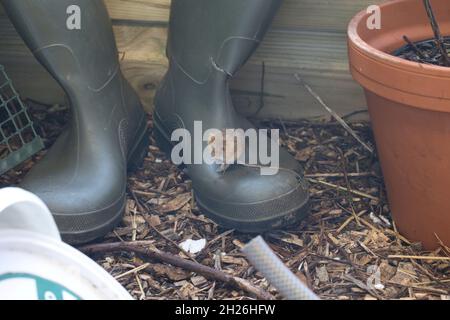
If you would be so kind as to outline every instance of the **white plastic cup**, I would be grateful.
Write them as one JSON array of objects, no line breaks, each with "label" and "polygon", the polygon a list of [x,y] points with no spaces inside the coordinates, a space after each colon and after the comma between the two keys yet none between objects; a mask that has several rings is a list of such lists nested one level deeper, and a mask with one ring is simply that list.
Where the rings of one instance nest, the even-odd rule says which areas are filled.
[{"label": "white plastic cup", "polygon": [[47,207],[38,197],[31,193],[22,189],[16,188],[5,188],[0,190],[0,230],[22,230],[42,234],[55,239],[61,241],[60,234],[52,216]]},{"label": "white plastic cup", "polygon": [[79,251],[62,242],[57,227],[51,214],[46,206],[39,198],[27,191],[16,188],[0,189],[0,300],[128,300],[133,298],[116,280],[97,264]]}]

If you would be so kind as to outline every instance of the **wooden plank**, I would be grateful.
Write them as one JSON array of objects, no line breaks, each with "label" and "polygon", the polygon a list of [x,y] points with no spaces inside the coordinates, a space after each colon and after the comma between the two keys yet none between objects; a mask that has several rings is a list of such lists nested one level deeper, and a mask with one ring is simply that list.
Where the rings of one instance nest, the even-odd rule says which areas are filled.
[{"label": "wooden plank", "polygon": [[[258,113],[258,118],[295,120],[328,115],[295,79],[290,68],[275,68],[266,66],[266,82],[264,96],[265,107]],[[365,108],[361,90],[346,73],[339,72],[329,73],[321,73],[304,71],[301,75],[333,109],[342,115]],[[16,86],[24,97],[29,97],[48,104],[65,103],[65,98],[63,92],[44,70],[33,59],[21,58],[18,63],[16,58],[14,63],[6,62],[6,69],[13,79]],[[153,103],[153,98],[160,80],[167,69],[163,65],[139,61],[122,61],[122,70],[129,81],[139,94],[147,110],[151,110]],[[240,73],[232,83],[233,99],[238,110],[245,115],[253,116],[260,106],[260,89],[261,67],[249,64]]]},{"label": "wooden plank", "polygon": [[[284,0],[281,8],[274,22],[273,29],[280,29],[307,30],[322,31],[345,31],[349,20],[359,11],[371,5],[383,2],[382,0]],[[150,25],[167,25],[170,13],[170,0],[105,0],[109,12],[113,20],[128,21]],[[0,5],[0,14],[4,11]]]},{"label": "wooden plank", "polygon": [[[276,30],[270,30],[264,41],[255,53],[249,63],[259,65],[264,61],[269,66],[290,68],[296,72],[307,69],[321,71],[337,71],[344,72],[348,71],[346,35],[342,33],[317,32],[307,31],[289,32]],[[118,25],[114,27],[118,47],[120,51],[125,53],[124,60],[146,61],[156,63],[166,64],[165,49],[166,45],[167,29],[159,27],[151,27]]]},{"label": "wooden plank", "polygon": [[[248,64],[233,81],[234,99],[239,110],[249,115],[259,108],[260,100],[261,64],[266,63],[265,107],[259,116],[264,118],[271,117],[279,117],[292,120],[307,117],[315,117],[325,113],[306,91],[300,88],[293,75],[299,72],[331,107],[340,113],[347,113],[363,107],[365,103],[362,93],[358,85],[352,81],[348,71],[346,44],[346,35],[340,32],[271,29],[265,40]],[[121,56],[124,73],[142,97],[147,109],[151,109],[155,90],[167,67],[165,52],[167,29],[164,25],[146,25],[137,24],[129,25],[116,21],[114,31]],[[34,60],[8,20],[0,17],[0,63],[5,64],[16,85],[25,95],[47,103],[64,102],[64,95],[54,82]]]},{"label": "wooden plank", "polygon": [[105,0],[106,5],[112,19],[117,20],[133,21],[150,24],[167,24],[170,16],[170,0]]},{"label": "wooden plank", "polygon": [[289,67],[293,69],[299,71],[303,69],[336,71],[348,71],[346,33],[334,33],[310,31],[300,31],[296,32],[292,31],[286,31],[272,30],[268,32],[264,41],[255,53],[250,63],[262,63],[262,61],[269,65],[279,67]]},{"label": "wooden plank", "polygon": [[163,27],[130,26],[127,25],[114,25],[114,30],[117,46],[122,60],[144,61],[167,66],[166,50],[167,28]]},{"label": "wooden plank", "polygon": [[[286,29],[303,30],[307,29],[317,31],[321,30],[328,31],[345,31],[349,20],[359,11],[373,4],[381,3],[381,0],[284,0],[281,8],[274,22],[273,28],[278,29]],[[141,0],[137,1],[117,0],[106,0],[107,6],[112,18],[119,20],[138,21],[142,23],[167,23],[169,18],[170,8],[170,0]]]},{"label": "wooden plank", "polygon": [[345,32],[349,21],[355,14],[371,5],[383,2],[382,0],[284,0],[281,8],[274,22],[274,28],[301,30],[328,31],[332,31]]},{"label": "wooden plank", "polygon": [[[267,65],[278,67],[288,67],[302,69],[348,71],[346,35],[342,33],[314,32],[309,31],[291,32],[285,32],[273,30],[268,32],[265,40],[248,63],[260,65],[264,60]],[[145,61],[156,63],[166,64],[165,49],[166,45],[167,29],[160,27],[148,27],[138,26],[116,25],[114,29],[117,45],[120,52],[125,54],[122,58],[126,60]],[[17,35],[13,27],[5,19],[0,19],[0,34],[1,54],[14,56],[29,55],[29,51]]]},{"label": "wooden plank", "polygon": [[[295,70],[284,67],[273,67],[269,65],[266,68],[266,77],[264,95],[264,108],[258,113],[257,118],[266,119],[273,119],[298,120],[304,118],[329,117],[329,115],[294,77]],[[305,69],[300,72],[302,77],[321,97],[331,108],[340,114],[344,115],[352,112],[366,109],[364,96],[361,88],[355,84],[348,72],[307,70]],[[254,116],[260,105],[261,92],[260,87],[262,72],[260,65],[247,64],[232,83],[233,99],[239,111],[247,116]],[[368,118],[365,113],[362,118]]]}]

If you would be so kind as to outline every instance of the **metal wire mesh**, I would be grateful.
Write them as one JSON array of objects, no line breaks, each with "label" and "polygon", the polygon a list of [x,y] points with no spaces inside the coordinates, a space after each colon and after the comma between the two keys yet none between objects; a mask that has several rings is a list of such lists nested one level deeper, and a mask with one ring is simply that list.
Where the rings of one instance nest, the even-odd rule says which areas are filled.
[{"label": "metal wire mesh", "polygon": [[0,65],[0,175],[18,165],[42,149],[43,145],[41,138],[37,135],[32,122],[29,116],[26,108],[13,86],[11,81],[8,77],[2,65]]}]

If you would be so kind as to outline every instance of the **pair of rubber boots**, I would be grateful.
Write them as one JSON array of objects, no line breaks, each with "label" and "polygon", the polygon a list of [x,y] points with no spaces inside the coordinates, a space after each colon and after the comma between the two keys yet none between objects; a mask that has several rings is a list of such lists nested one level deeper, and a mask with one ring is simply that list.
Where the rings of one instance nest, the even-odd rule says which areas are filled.
[{"label": "pair of rubber boots", "polygon": [[[15,27],[37,59],[63,88],[71,105],[72,117],[70,124],[44,157],[25,178],[21,186],[39,196],[51,209],[64,240],[74,244],[85,243],[103,236],[120,222],[126,203],[127,170],[138,167],[148,151],[149,140],[146,117],[138,97],[122,74],[110,19],[102,0],[2,0],[2,4]],[[256,49],[282,1],[275,0],[172,0],[167,53],[171,65],[155,97],[154,134],[163,149],[170,152],[174,146],[171,137],[173,131],[182,128],[194,133],[194,123],[201,121],[204,130],[215,128],[220,130],[232,128],[247,130],[253,128],[252,124],[236,112],[232,104],[228,85],[229,81]],[[207,215],[222,226],[248,232],[261,232],[294,223],[307,213],[309,196],[299,163],[282,148],[279,155],[279,172],[274,175],[262,175],[258,166],[232,165],[223,174],[212,164],[186,164],[185,168],[192,180],[198,206]]]}]

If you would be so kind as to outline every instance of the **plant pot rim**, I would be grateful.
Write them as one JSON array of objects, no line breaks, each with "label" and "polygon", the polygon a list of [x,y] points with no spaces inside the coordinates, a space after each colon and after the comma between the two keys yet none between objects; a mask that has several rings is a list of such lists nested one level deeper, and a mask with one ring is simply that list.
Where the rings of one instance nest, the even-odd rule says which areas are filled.
[{"label": "plant pot rim", "polygon": [[[360,37],[357,31],[358,27],[362,21],[367,20],[370,14],[365,11],[367,10],[363,10],[351,19],[348,28],[348,37],[350,40],[350,44],[356,49],[376,60],[390,64],[395,67],[424,74],[429,74],[445,76],[450,76],[450,67],[446,67],[410,61],[382,51],[370,45]],[[397,0],[393,1],[385,2],[379,5],[382,12],[384,8],[392,6],[399,6],[412,0]]]},{"label": "plant pot rim", "polygon": [[[361,33],[361,27],[365,25],[371,14],[364,9],[352,19],[348,27],[348,43],[350,67],[353,78],[365,89],[390,100],[409,106],[432,111],[450,112],[450,68],[409,61],[395,56],[382,50],[382,45],[391,46],[394,38],[400,42],[399,35],[404,29],[392,29],[392,26],[380,30],[372,31],[378,33],[377,44],[381,48],[376,48],[365,40],[363,35],[359,34],[358,29]],[[389,11],[391,15],[394,10],[402,11],[401,7],[407,5],[422,5],[420,0],[398,0],[383,3],[379,5],[383,18],[383,12]],[[428,23],[420,25],[423,34],[430,32],[432,35],[432,30]],[[366,29],[368,38],[371,30]],[[407,26],[407,21],[402,27]],[[396,36],[390,37],[390,33]],[[412,22],[411,27],[415,27]]]}]

